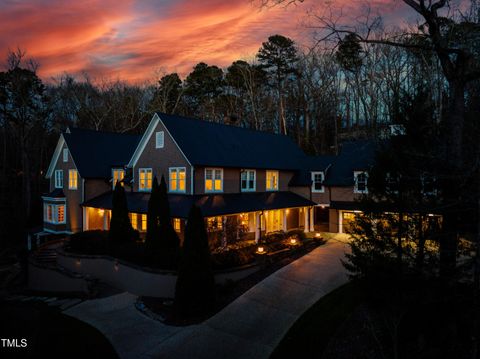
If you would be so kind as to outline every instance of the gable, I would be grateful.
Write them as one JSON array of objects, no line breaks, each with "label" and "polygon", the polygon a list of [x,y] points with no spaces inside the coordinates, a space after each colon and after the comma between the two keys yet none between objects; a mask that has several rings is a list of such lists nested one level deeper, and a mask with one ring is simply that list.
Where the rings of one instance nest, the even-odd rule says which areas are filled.
[{"label": "gable", "polygon": [[60,134],[59,141],[58,139],[57,145],[53,154],[48,168],[45,177],[48,179],[52,178],[51,177],[62,152],[65,142],[65,140],[63,134]]}]

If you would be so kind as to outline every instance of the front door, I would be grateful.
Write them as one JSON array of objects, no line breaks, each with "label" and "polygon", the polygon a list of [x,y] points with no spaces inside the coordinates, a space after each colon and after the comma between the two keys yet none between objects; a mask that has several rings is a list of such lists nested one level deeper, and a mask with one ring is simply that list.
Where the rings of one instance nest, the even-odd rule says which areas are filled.
[{"label": "front door", "polygon": [[278,231],[282,230],[282,215],[281,210],[273,210],[265,212],[266,226],[266,233],[271,232]]}]

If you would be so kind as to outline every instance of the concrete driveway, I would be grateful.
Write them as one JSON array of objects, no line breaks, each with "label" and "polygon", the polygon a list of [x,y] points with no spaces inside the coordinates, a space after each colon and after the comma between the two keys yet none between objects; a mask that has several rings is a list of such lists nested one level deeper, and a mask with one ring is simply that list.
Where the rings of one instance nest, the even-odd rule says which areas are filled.
[{"label": "concrete driveway", "polygon": [[172,327],[144,316],[134,306],[136,297],[128,292],[105,298],[87,301],[68,310],[64,313],[91,324],[102,332],[111,342],[122,358],[173,358],[177,359],[212,358],[267,358],[298,317],[321,297],[347,281],[346,273],[340,262],[348,248],[345,236],[336,236],[324,245],[277,271],[253,287],[217,314],[203,323],[186,327]]}]

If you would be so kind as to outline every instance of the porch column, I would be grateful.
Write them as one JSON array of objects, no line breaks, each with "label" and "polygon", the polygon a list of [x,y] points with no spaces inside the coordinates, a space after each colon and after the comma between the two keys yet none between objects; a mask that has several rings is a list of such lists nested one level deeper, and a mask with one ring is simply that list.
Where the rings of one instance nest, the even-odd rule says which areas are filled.
[{"label": "porch column", "polygon": [[108,228],[108,220],[107,222],[108,217],[107,210],[104,210],[103,213],[103,230],[107,230]]},{"label": "porch column", "polygon": [[255,241],[257,244],[259,240],[261,235],[261,221],[260,212],[255,212],[255,223],[254,221],[255,229]]},{"label": "porch column", "polygon": [[83,231],[89,230],[88,229],[88,221],[87,212],[88,212],[86,207],[82,207],[82,211],[83,219],[82,224],[83,222]]},{"label": "porch column", "polygon": [[286,232],[287,230],[287,213],[288,209],[283,209],[282,227],[283,231]]},{"label": "porch column", "polygon": [[312,207],[309,209],[310,215],[309,214],[310,220],[309,222],[310,224],[310,230],[311,232],[315,231],[314,224],[315,220],[314,211],[314,207]]},{"label": "porch column", "polygon": [[304,213],[304,231],[305,233],[309,232],[309,223],[308,219],[309,213],[308,207],[304,207],[303,211]]},{"label": "porch column", "polygon": [[342,211],[338,210],[338,233],[343,233],[343,220]]}]

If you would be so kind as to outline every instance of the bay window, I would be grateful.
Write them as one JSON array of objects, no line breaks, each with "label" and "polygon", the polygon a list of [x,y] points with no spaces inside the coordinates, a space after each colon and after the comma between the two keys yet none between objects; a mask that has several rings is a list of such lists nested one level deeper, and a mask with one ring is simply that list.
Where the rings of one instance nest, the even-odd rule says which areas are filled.
[{"label": "bay window", "polygon": [[45,203],[44,206],[44,222],[48,223],[57,224],[62,224],[66,223],[66,217],[65,215],[66,205],[65,203],[57,204],[51,204]]}]

